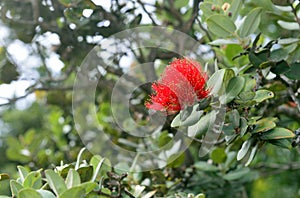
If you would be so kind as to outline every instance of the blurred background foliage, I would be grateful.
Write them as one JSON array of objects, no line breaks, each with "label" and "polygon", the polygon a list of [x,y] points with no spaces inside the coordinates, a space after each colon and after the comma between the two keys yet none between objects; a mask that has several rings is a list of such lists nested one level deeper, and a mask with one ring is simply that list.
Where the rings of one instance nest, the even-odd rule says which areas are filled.
[{"label": "blurred background foliage", "polygon": [[[47,178],[42,182],[49,185],[46,189],[58,196],[78,195],[82,196],[102,197],[97,192],[106,192],[108,197],[114,195],[116,186],[107,185],[112,181],[117,183],[123,194],[119,196],[170,197],[204,197],[203,193],[208,197],[300,197],[300,161],[297,134],[293,133],[300,127],[300,105],[299,100],[300,86],[300,1],[282,0],[266,0],[262,1],[250,0],[154,0],[150,1],[136,0],[1,0],[0,5],[1,16],[0,25],[0,95],[1,99],[0,120],[0,174],[0,194],[7,195],[24,196],[37,192],[42,194],[40,185],[29,185],[23,180],[9,180],[6,174],[12,179],[20,178],[40,169],[56,169],[56,174],[48,170],[36,178]],[[208,74],[211,79],[224,79],[221,86],[212,92],[220,98],[219,102],[227,105],[225,124],[219,141],[205,157],[199,158],[198,151],[212,112],[213,98],[201,103],[203,111],[200,117],[197,109],[185,109],[175,117],[170,117],[163,129],[148,143],[155,148],[159,148],[171,140],[175,131],[187,118],[196,116],[197,136],[186,152],[179,156],[170,155],[166,161],[179,157],[165,168],[141,173],[132,173],[120,179],[119,175],[123,174],[118,168],[131,166],[124,161],[114,164],[116,175],[105,175],[109,168],[102,171],[96,170],[101,158],[86,151],[78,155],[81,148],[85,146],[76,132],[72,110],[72,92],[74,80],[82,62],[91,49],[107,38],[123,30],[136,27],[152,25],[168,27],[185,33],[199,42],[199,48],[196,53],[200,63],[208,66]],[[117,79],[129,69],[143,63],[152,62],[153,66],[144,68],[140,74],[134,74],[139,79],[157,79],[167,64],[175,57],[180,57],[171,51],[151,48],[131,51],[133,55],[123,54],[114,57],[113,66],[103,67],[104,74],[99,81],[96,93],[96,101],[98,121],[103,131],[111,136],[112,141],[134,152],[138,146],[146,143],[124,133],[114,122],[110,105],[111,93]],[[134,93],[135,100],[131,101],[130,111],[137,122],[146,122],[150,115],[144,106],[144,102],[151,91],[150,85],[146,85]],[[68,192],[57,192],[55,184],[51,185],[52,180],[60,187],[65,185],[57,181],[62,181],[69,185],[67,175],[77,178],[78,173],[82,182],[90,181],[89,185],[77,182],[82,189],[72,189]],[[101,186],[105,177],[104,191],[93,185]],[[17,186],[17,191],[10,190],[10,181],[12,187]],[[195,126],[195,123],[188,123],[187,127]],[[24,186],[30,189],[19,192]],[[216,82],[211,80],[208,85]]]}]

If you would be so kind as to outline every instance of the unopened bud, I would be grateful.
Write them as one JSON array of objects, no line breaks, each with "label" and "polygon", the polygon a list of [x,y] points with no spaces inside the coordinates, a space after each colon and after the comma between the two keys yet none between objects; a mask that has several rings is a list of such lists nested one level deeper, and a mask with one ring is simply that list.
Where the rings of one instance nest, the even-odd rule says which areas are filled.
[{"label": "unopened bud", "polygon": [[230,8],[230,4],[226,2],[226,4],[225,2],[222,6],[223,11],[225,11],[225,12]]}]

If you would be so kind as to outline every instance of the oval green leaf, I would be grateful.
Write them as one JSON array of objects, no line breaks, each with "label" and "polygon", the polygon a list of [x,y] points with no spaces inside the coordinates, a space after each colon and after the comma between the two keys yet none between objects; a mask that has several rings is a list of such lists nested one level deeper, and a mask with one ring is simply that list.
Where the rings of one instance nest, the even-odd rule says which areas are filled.
[{"label": "oval green leaf", "polygon": [[238,77],[233,77],[229,82],[227,87],[226,88],[226,93],[220,97],[220,101],[222,104],[226,104],[232,101],[242,90],[244,86],[245,81],[246,80],[242,77],[236,76]]},{"label": "oval green leaf", "polygon": [[223,176],[224,179],[229,181],[234,180],[235,180],[239,179],[243,177],[248,173],[250,172],[250,169],[248,168],[240,168],[242,169],[235,170]]},{"label": "oval green leaf", "polygon": [[54,192],[57,196],[58,196],[64,192],[67,188],[64,181],[62,177],[60,177],[57,173],[52,170],[48,169],[50,170],[46,170],[45,173],[48,183],[50,187]]},{"label": "oval green leaf", "polygon": [[44,198],[56,198],[52,192],[45,190],[37,190],[38,193]]},{"label": "oval green leaf", "polygon": [[19,192],[23,187],[21,184],[14,180],[11,180],[10,182],[10,186],[12,194],[12,196],[17,196]]},{"label": "oval green leaf", "polygon": [[171,124],[171,127],[179,127],[181,124],[180,114],[177,114],[175,118],[173,120]]},{"label": "oval green leaf", "polygon": [[240,123],[240,136],[243,137],[246,133],[248,128],[248,124],[246,118],[242,117],[241,116]]},{"label": "oval green leaf", "polygon": [[250,156],[249,157],[245,165],[245,166],[249,166],[249,165],[252,161],[253,160],[257,150],[258,146],[258,144],[256,144],[251,150]]},{"label": "oval green leaf", "polygon": [[253,131],[251,132],[254,133],[265,132],[272,129],[276,127],[276,123],[274,122],[274,118],[264,118],[258,121],[257,122],[255,127]]},{"label": "oval green leaf", "polygon": [[274,139],[276,140],[271,140],[267,142],[270,143],[274,145],[278,146],[282,148],[289,149],[289,150],[293,148],[292,147],[291,142],[287,139]]},{"label": "oval green leaf", "polygon": [[227,157],[226,152],[225,154],[225,149],[223,148],[217,148],[213,150],[210,155],[212,160],[213,160],[214,163],[219,164],[225,162],[225,161]]},{"label": "oval green leaf", "polygon": [[274,93],[272,91],[266,90],[258,90],[257,92],[256,90],[255,96],[253,100],[258,103],[261,103],[263,101],[274,97]]},{"label": "oval green leaf", "polygon": [[215,14],[217,15],[213,15],[208,18],[207,17],[206,23],[207,21],[208,29],[214,34],[222,38],[227,37],[231,35],[235,32],[236,28],[236,27],[233,21],[228,17],[224,15],[220,14]]},{"label": "oval green leaf", "polygon": [[293,80],[300,80],[300,63],[294,63],[290,65],[290,70],[286,73],[285,74],[287,77]]},{"label": "oval green leaf", "polygon": [[69,169],[68,175],[67,175],[65,183],[66,183],[67,187],[67,188],[71,188],[80,184],[81,183],[79,174],[73,169]]},{"label": "oval green leaf", "polygon": [[32,172],[30,172],[26,177],[23,183],[24,188],[25,187],[28,187],[36,189],[38,189],[42,187],[42,181],[40,172],[36,171]]},{"label": "oval green leaf", "polygon": [[237,156],[237,160],[239,161],[245,157],[247,153],[250,148],[252,141],[248,140],[243,143],[241,148],[238,152]]},{"label": "oval green leaf", "polygon": [[210,89],[210,93],[213,95],[218,94],[219,91],[221,90],[226,69],[223,69],[216,71],[209,79],[207,83],[208,88]]},{"label": "oval green leaf", "polygon": [[294,138],[295,136],[295,134],[290,130],[285,128],[277,127],[265,133],[261,133],[263,134],[259,137],[263,140],[272,140],[288,138]]},{"label": "oval green leaf", "polygon": [[25,188],[21,190],[20,189],[18,196],[18,197],[23,198],[42,198],[42,197],[38,192],[31,188]]},{"label": "oval green leaf", "polygon": [[255,8],[247,15],[243,23],[240,28],[239,34],[242,38],[247,36],[255,32],[257,29],[260,23],[261,16],[263,9],[261,8]]},{"label": "oval green leaf", "polygon": [[214,172],[219,170],[218,167],[215,166],[211,164],[205,163],[207,162],[200,161],[198,163],[197,161],[194,165],[194,167],[198,170],[203,171]]},{"label": "oval green leaf", "polygon": [[85,195],[85,189],[83,187],[79,186],[75,187],[74,187],[67,190],[62,193],[59,197],[62,198],[68,198],[72,197],[81,198],[87,197]]}]

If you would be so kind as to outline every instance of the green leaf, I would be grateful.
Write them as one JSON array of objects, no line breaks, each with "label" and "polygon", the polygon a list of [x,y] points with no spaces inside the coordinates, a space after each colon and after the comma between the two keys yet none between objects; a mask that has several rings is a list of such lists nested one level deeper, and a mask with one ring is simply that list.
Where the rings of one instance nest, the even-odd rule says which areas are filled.
[{"label": "green leaf", "polygon": [[105,173],[112,171],[112,167],[111,163],[108,159],[104,158],[103,158],[99,155],[95,155],[91,158],[90,163],[93,167],[93,176],[91,180],[91,181],[95,181],[96,179],[100,180],[101,177],[107,178],[107,174]]},{"label": "green leaf", "polygon": [[210,92],[213,96],[214,95],[218,94],[222,87],[223,83],[224,76],[226,71],[226,69],[222,69],[217,71],[208,79],[207,85],[210,90]]},{"label": "green leaf", "polygon": [[245,166],[249,166],[252,161],[253,160],[257,150],[258,146],[258,144],[256,144],[251,150],[250,156],[249,157],[245,165]]},{"label": "green leaf", "polygon": [[288,54],[289,55],[287,50],[284,48],[280,48],[278,49],[272,50],[270,54],[270,60],[275,61],[280,61],[284,59],[284,60],[288,58]]},{"label": "green leaf", "polygon": [[236,40],[230,39],[217,39],[213,41],[208,43],[210,45],[214,45],[218,46],[223,45],[235,44],[239,44],[240,43]]},{"label": "green leaf", "polygon": [[17,166],[18,172],[19,172],[20,180],[22,183],[23,183],[26,177],[29,173],[25,168],[21,166]]},{"label": "green leaf", "polygon": [[184,153],[174,153],[176,154],[172,154],[169,158],[168,156],[167,162],[167,166],[172,168],[176,168],[180,167],[183,163],[185,159],[185,157]]},{"label": "green leaf", "polygon": [[175,0],[174,3],[174,7],[177,9],[179,9],[186,6],[188,4],[189,0]]},{"label": "green leaf", "polygon": [[54,194],[52,192],[45,190],[35,190],[44,198],[56,198]]},{"label": "green leaf", "polygon": [[278,75],[281,74],[283,74],[289,71],[290,70],[290,66],[288,65],[286,61],[283,60],[278,62],[271,68],[271,72],[272,72]]},{"label": "green leaf", "polygon": [[290,65],[290,71],[284,74],[287,76],[287,77],[293,80],[300,80],[300,63],[294,63]]},{"label": "green leaf", "polygon": [[[283,39],[280,39],[278,40],[278,44],[283,45],[287,45],[295,43],[298,43],[300,40],[299,38],[287,38]],[[299,3],[298,5],[300,5]]]},{"label": "green leaf", "polygon": [[218,167],[215,166],[211,164],[206,163],[206,162],[199,161],[195,163],[194,166],[197,170],[210,172],[214,172],[219,170]]},{"label": "green leaf", "polygon": [[4,173],[3,173],[1,174],[0,175],[0,181],[6,180],[11,178],[10,177],[8,174]]},{"label": "green leaf", "polygon": [[210,155],[212,160],[213,160],[213,162],[217,164],[225,162],[225,161],[227,157],[226,153],[225,152],[224,148],[217,148],[213,150]]},{"label": "green leaf", "polygon": [[166,146],[171,140],[172,142],[172,139],[169,135],[168,131],[163,131],[159,136],[157,143],[157,144],[160,148]]},{"label": "green leaf", "polygon": [[294,138],[295,136],[295,135],[292,131],[285,128],[277,127],[267,132],[261,134],[260,139],[265,140],[273,140],[287,138]]},{"label": "green leaf", "polygon": [[85,189],[83,187],[79,186],[75,187],[73,187],[63,192],[59,197],[62,198],[71,198],[69,197],[84,198],[85,196]]},{"label": "green leaf", "polygon": [[274,97],[274,93],[272,91],[261,89],[263,90],[260,90],[256,91],[255,96],[253,100],[258,103],[264,102],[263,101]]},{"label": "green leaf", "polygon": [[276,139],[274,140],[269,140],[268,143],[270,143],[274,145],[278,146],[282,148],[289,149],[289,150],[293,148],[292,147],[291,142],[287,139]]},{"label": "green leaf", "polygon": [[237,138],[238,134],[233,134],[231,135],[227,135],[225,136],[225,140],[227,145],[231,143],[232,142]]},{"label": "green leaf", "polygon": [[239,11],[240,11],[243,4],[243,1],[241,0],[233,0],[229,9],[228,12],[232,13],[232,16],[231,17],[233,21],[235,21],[239,15]]},{"label": "green leaf", "polygon": [[4,83],[9,84],[13,81],[18,79],[19,73],[18,73],[16,65],[13,64],[9,61],[4,59],[2,63],[1,61],[0,83]]},{"label": "green leaf", "polygon": [[72,164],[64,164],[66,165],[58,166],[57,165],[56,169],[59,175],[61,175],[61,177],[65,178],[67,175],[70,169],[73,168],[74,170],[74,165]]},{"label": "green leaf", "polygon": [[229,112],[229,119],[233,126],[233,128],[236,128],[240,126],[240,116],[238,110],[234,109],[233,110]]},{"label": "green leaf", "polygon": [[202,2],[200,5],[200,10],[204,13],[201,16],[203,21],[206,21],[207,18],[215,14],[215,13],[212,9],[213,3],[211,2]]},{"label": "green leaf", "polygon": [[226,104],[232,101],[242,90],[244,86],[245,81],[246,80],[242,77],[236,76],[238,77],[233,77],[229,82],[227,87],[226,88],[226,93],[220,97],[220,101],[222,104]]},{"label": "green leaf", "polygon": [[266,49],[261,51],[256,53],[257,52],[251,51],[249,53],[249,60],[253,65],[254,67],[258,68],[262,63],[267,62],[270,55],[270,50],[268,49]]},{"label": "green leaf", "polygon": [[240,122],[240,136],[243,137],[247,131],[248,127],[247,120],[243,117],[241,117]]},{"label": "green leaf", "polygon": [[193,125],[198,122],[203,113],[203,111],[197,110],[197,109],[199,105],[194,105],[193,110],[189,116],[183,121],[182,120],[181,126],[189,126]]},{"label": "green leaf", "polygon": [[85,189],[85,194],[87,194],[91,192],[93,190],[98,186],[97,183],[93,182],[85,182],[80,185],[80,186]]},{"label": "green leaf", "polygon": [[244,76],[246,83],[245,81],[245,85],[242,93],[241,91],[241,95],[243,92],[253,92],[254,87],[255,88],[257,83],[256,82],[255,77],[254,79],[252,75],[244,75],[243,78]]},{"label": "green leaf", "polygon": [[256,122],[256,125],[253,131],[251,132],[254,133],[265,132],[272,129],[276,127],[276,123],[274,122],[274,118],[264,118]]},{"label": "green leaf", "polygon": [[243,143],[241,148],[238,152],[237,156],[237,160],[239,161],[244,158],[249,150],[252,143],[252,142],[250,139],[248,140]]},{"label": "green leaf", "polygon": [[83,166],[85,167],[81,167],[76,171],[79,173],[81,181],[84,182],[91,180],[93,175],[93,166]]},{"label": "green leaf", "polygon": [[177,115],[173,120],[171,124],[171,127],[179,127],[181,124],[180,114],[177,114]]},{"label": "green leaf", "polygon": [[42,198],[42,196],[35,190],[31,188],[25,188],[21,190],[20,189],[18,196],[18,197],[23,198]]},{"label": "green leaf", "polygon": [[[244,50],[242,46],[239,44],[228,44],[225,49],[225,54],[227,58],[230,62],[230,63],[234,63],[234,58],[239,56]],[[238,60],[242,61],[242,59],[246,60],[246,57],[240,57],[240,59]],[[236,62],[238,62],[237,60]],[[240,61],[239,63],[241,63]]]},{"label": "green leaf", "polygon": [[214,111],[212,111],[210,112],[204,116],[202,116],[200,120],[195,124],[191,126],[188,127],[188,134],[190,137],[199,136],[207,132],[208,128],[213,124],[216,118],[216,112]]},{"label": "green leaf", "polygon": [[227,37],[231,35],[235,32],[236,28],[236,27],[232,20],[228,17],[221,14],[217,14],[211,16],[206,20],[208,28],[213,34],[222,38]]},{"label": "green leaf", "polygon": [[299,30],[299,24],[296,22],[289,22],[281,20],[278,20],[277,22],[283,29],[290,30]]},{"label": "green leaf", "polygon": [[[242,91],[238,96],[236,100],[234,101],[236,102],[240,104],[240,103],[244,103],[252,101],[255,96],[255,93],[252,91]],[[245,86],[247,86],[248,81],[246,81]]]},{"label": "green leaf", "polygon": [[[234,73],[233,69],[226,69],[225,72],[223,82],[222,91],[225,91],[228,86],[229,83],[232,78],[235,77],[235,71]],[[222,93],[223,95],[223,92]]]},{"label": "green leaf", "polygon": [[69,169],[68,176],[67,174],[66,180],[65,182],[68,189],[78,185],[81,183],[79,174],[73,169]]},{"label": "green leaf", "polygon": [[239,179],[243,177],[248,173],[250,172],[250,169],[248,168],[240,168],[242,169],[235,170],[230,172],[223,176],[224,179],[230,181]]},{"label": "green leaf", "polygon": [[21,184],[14,180],[11,180],[10,183],[10,187],[12,192],[12,196],[17,196],[20,190],[24,188],[23,187]]},{"label": "green leaf", "polygon": [[57,173],[52,170],[46,170],[45,173],[48,183],[50,187],[54,192],[54,193],[58,196],[64,192],[67,188],[65,183],[62,177],[60,177]]},{"label": "green leaf", "polygon": [[41,175],[39,171],[32,171],[34,172],[30,172],[26,177],[23,183],[24,188],[25,187],[29,187],[32,188],[37,189],[41,188],[42,184],[42,180]]},{"label": "green leaf", "polygon": [[255,32],[257,29],[260,23],[261,16],[263,9],[261,8],[255,8],[247,15],[244,21],[239,30],[239,35],[243,38]]}]

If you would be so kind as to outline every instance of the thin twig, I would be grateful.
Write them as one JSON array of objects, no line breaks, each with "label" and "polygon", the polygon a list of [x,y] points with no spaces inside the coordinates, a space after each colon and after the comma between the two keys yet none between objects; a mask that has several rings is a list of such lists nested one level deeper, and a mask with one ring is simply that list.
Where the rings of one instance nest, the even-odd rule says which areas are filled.
[{"label": "thin twig", "polygon": [[3,106],[11,105],[12,104],[18,101],[18,100],[26,98],[26,97],[32,93],[33,93],[33,91],[29,91],[31,92],[27,92],[25,95],[18,97],[13,98],[9,99],[7,98],[5,99],[9,101],[6,103],[0,104],[0,107]]},{"label": "thin twig", "polygon": [[146,8],[144,3],[142,2],[140,1],[142,0],[137,0],[137,1],[141,6],[144,11],[148,16],[152,22],[153,24],[153,25],[157,26],[157,24],[151,14],[151,13],[148,12]]},{"label": "thin twig", "polygon": [[200,20],[198,19],[200,18],[196,18],[197,23],[198,22],[200,29],[202,29],[205,33],[207,36],[209,40],[209,41],[213,41],[213,40],[210,34],[207,29],[205,29],[203,25],[202,25]]},{"label": "thin twig", "polygon": [[280,77],[285,84],[287,85],[288,91],[293,101],[296,105],[297,108],[300,114],[300,103],[295,94],[295,93],[292,88],[292,84],[285,76],[281,75]]}]

